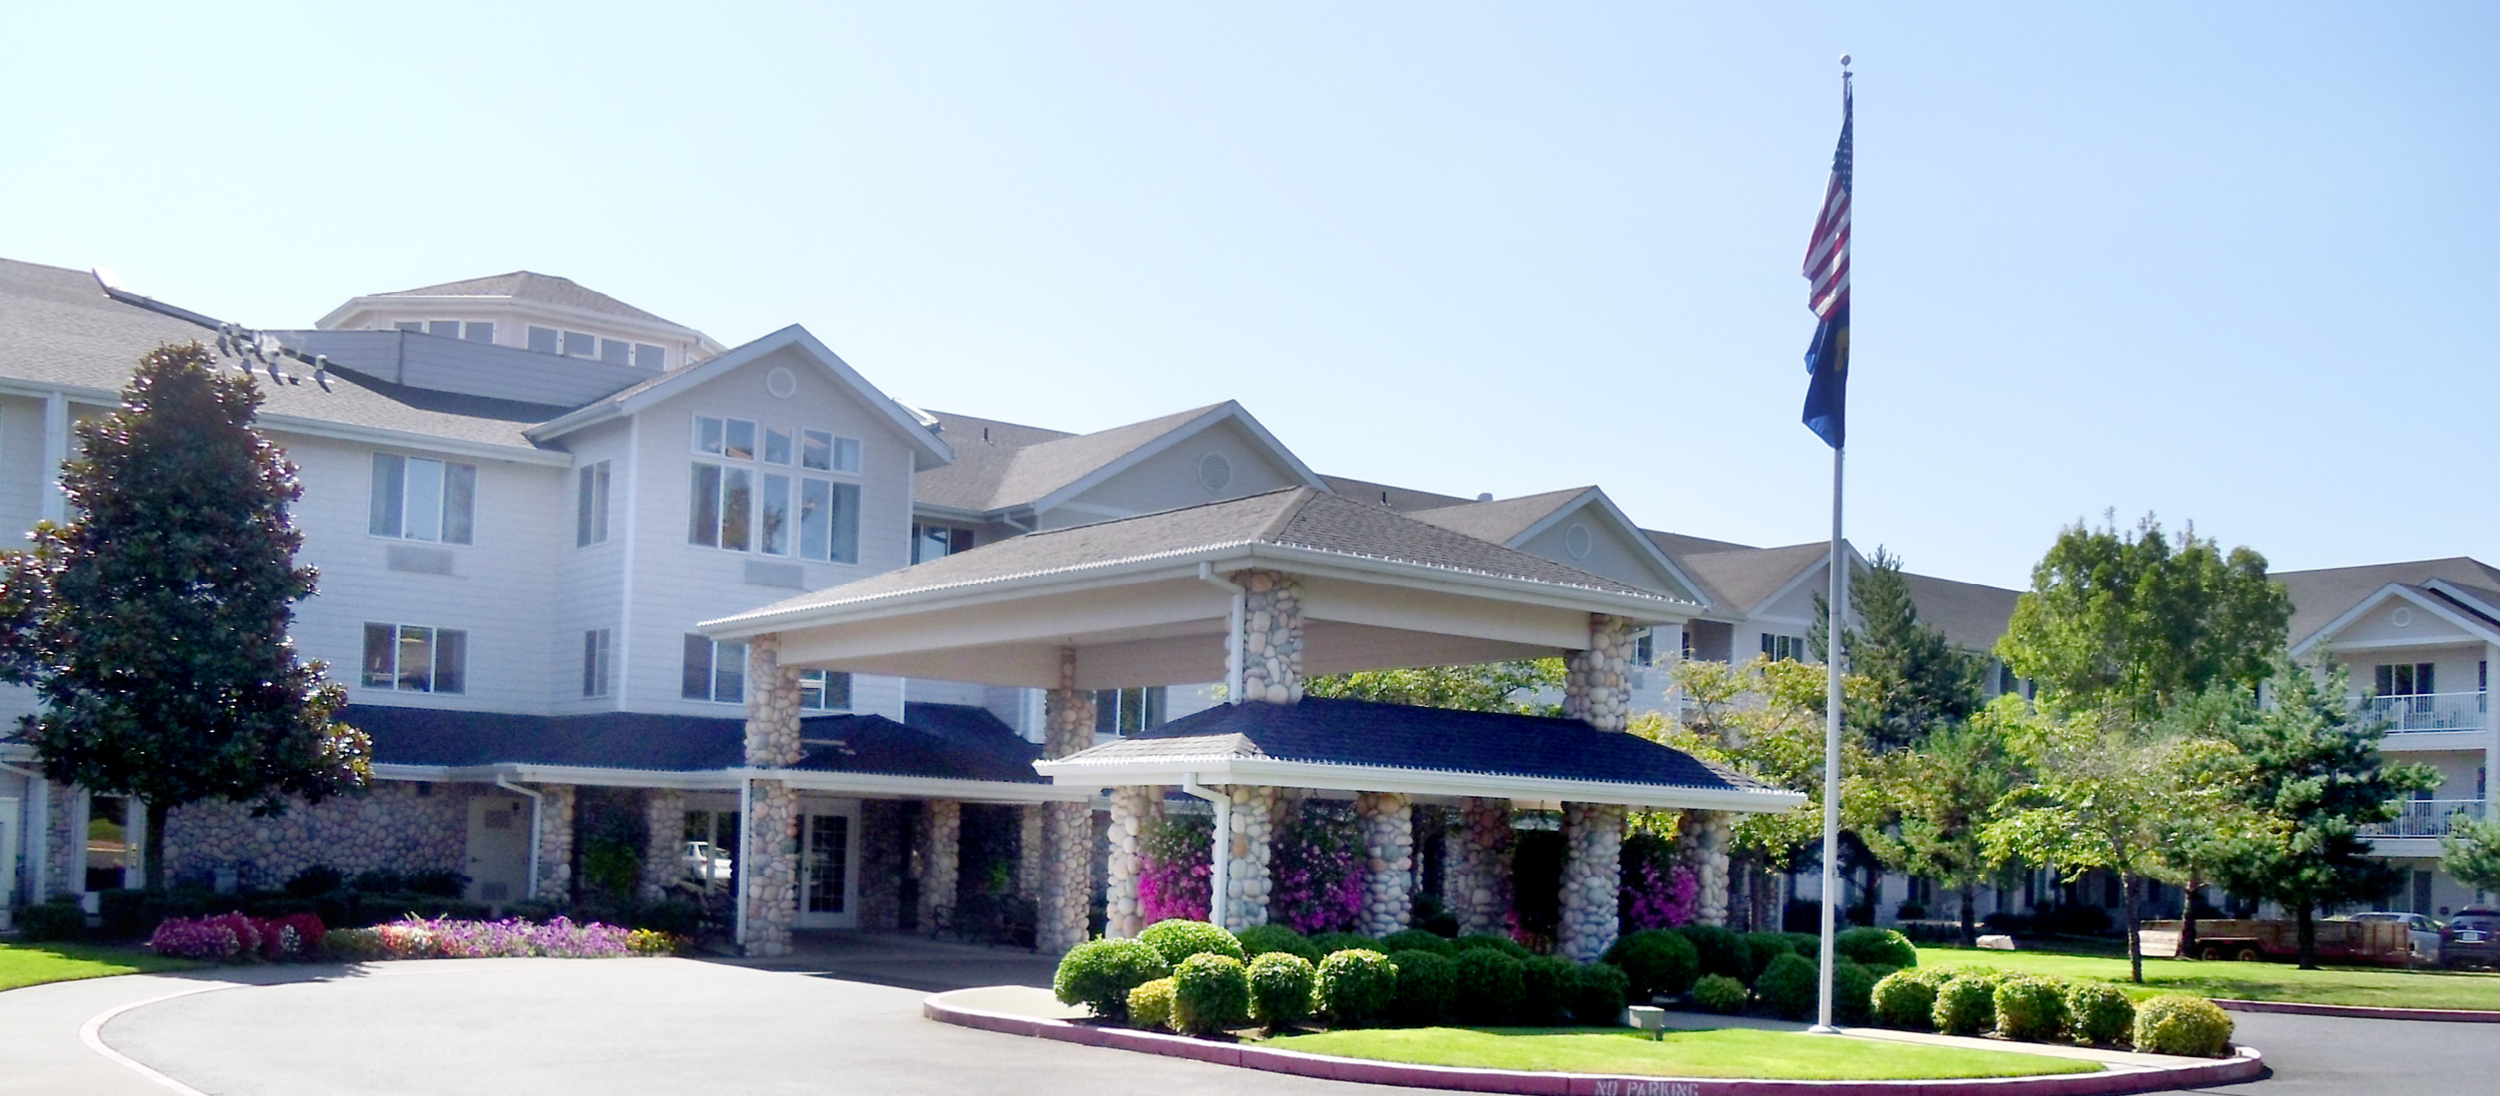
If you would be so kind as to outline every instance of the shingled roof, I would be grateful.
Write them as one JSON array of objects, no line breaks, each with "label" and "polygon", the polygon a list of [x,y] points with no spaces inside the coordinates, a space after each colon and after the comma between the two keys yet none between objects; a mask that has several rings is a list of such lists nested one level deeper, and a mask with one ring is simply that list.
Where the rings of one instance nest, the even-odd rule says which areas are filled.
[{"label": "shingled roof", "polygon": [[[377,764],[457,768],[518,765],[687,773],[727,770],[744,766],[744,720],[617,712],[555,717],[374,705],[350,705],[339,718],[371,736]],[[803,760],[790,768],[803,771],[1035,784],[1045,783],[1030,766],[1042,753],[981,709],[952,705],[909,705],[904,724],[879,715],[822,715],[802,720]]]},{"label": "shingled roof", "polygon": [[2391,584],[2421,585],[2437,578],[2468,588],[2500,589],[2500,570],[2469,557],[2450,558],[2276,573],[2269,576],[2284,587],[2294,606],[2288,632],[2291,643],[2299,644],[2375,592]]},{"label": "shingled roof", "polygon": [[596,313],[673,326],[683,326],[559,276],[542,275],[526,270],[370,295],[376,297],[457,297],[502,298],[532,301]]}]

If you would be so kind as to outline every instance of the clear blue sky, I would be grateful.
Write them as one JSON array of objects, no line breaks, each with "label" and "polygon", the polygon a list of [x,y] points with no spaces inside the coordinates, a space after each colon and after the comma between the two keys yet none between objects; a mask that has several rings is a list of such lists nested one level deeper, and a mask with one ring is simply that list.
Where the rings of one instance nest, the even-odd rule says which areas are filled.
[{"label": "clear blue sky", "polygon": [[1810,321],[1798,266],[1838,126],[1836,55],[1856,54],[1860,97],[1850,533],[1930,573],[2017,586],[2063,522],[2151,511],[2298,568],[2465,554],[2500,562],[2500,370],[2493,359],[2500,8],[2489,4],[2004,5],[900,4],[53,5],[0,17],[0,257],[111,269],[136,290],[257,326],[305,325],[349,296],[523,268],[569,277],[734,343],[800,321],[902,401],[1083,431],[1237,397],[1317,469],[1470,496],[1599,483],[1645,525],[1764,545],[1819,540],[1827,525],[1828,451],[1797,423]]}]

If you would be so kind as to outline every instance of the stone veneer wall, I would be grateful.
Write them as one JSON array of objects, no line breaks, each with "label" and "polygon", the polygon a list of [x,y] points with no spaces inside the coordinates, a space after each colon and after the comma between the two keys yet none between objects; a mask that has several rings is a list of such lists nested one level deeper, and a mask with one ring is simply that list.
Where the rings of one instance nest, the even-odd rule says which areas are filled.
[{"label": "stone veneer wall", "polygon": [[572,892],[572,854],[575,841],[575,824],[577,789],[573,785],[541,784],[534,789],[541,793],[539,832],[539,872],[534,895],[539,900],[558,901],[570,900]]},{"label": "stone veneer wall", "polygon": [[1365,860],[1365,894],[1359,929],[1368,935],[1383,936],[1411,926],[1414,882],[1414,869],[1411,797],[1400,793],[1364,792],[1355,797],[1355,808],[1361,829]]},{"label": "stone veneer wall", "polygon": [[890,932],[899,929],[901,909],[901,880],[905,869],[909,806],[899,800],[862,800],[860,811],[860,862],[857,866],[861,929],[873,932]]},{"label": "stone veneer wall", "polygon": [[[1045,865],[1037,912],[1037,948],[1047,952],[1062,952],[1087,938],[1092,883],[1094,828],[1089,804],[1060,802],[1043,804]],[[1047,694],[1044,755],[1052,759],[1068,756],[1092,746],[1096,714],[1094,693],[1076,687],[1076,652],[1072,647],[1060,650],[1059,683]]]},{"label": "stone veneer wall", "polygon": [[[468,803],[475,786],[443,783],[424,785],[402,781],[375,781],[363,792],[332,797],[317,804],[293,802],[283,815],[252,818],[249,805],[214,801],[187,805],[169,813],[164,846],[169,879],[206,882],[219,867],[235,867],[242,887],[274,888],[314,865],[329,865],[351,876],[366,871],[466,870]],[[49,883],[55,891],[76,888],[67,863],[68,804],[80,793],[57,785],[52,789],[53,827],[57,848]]]},{"label": "stone veneer wall", "polygon": [[[749,795],[752,812],[745,825],[741,865],[747,901],[744,949],[749,956],[774,957],[788,954],[797,912],[797,794],[784,781],[758,780]],[[802,755],[799,720],[801,691],[798,673],[779,666],[779,635],[763,635],[748,641],[745,759],[750,767],[779,768],[795,764]]]},{"label": "stone veneer wall", "polygon": [[1303,640],[1302,616],[1298,585],[1288,574],[1252,569],[1227,576],[1247,591],[1244,597],[1243,633],[1241,640],[1243,699],[1273,703],[1292,703],[1302,699],[1304,687],[1302,668]]},{"label": "stone veneer wall", "polygon": [[1018,834],[1017,841],[1017,859],[1014,883],[1015,893],[1028,901],[1038,903],[1041,891],[1041,882],[1046,870],[1046,851],[1044,847],[1044,813],[1039,804],[1028,804],[1017,807]]},{"label": "stone veneer wall", "polygon": [[1142,873],[1141,836],[1144,830],[1161,820],[1164,789],[1159,786],[1125,786],[1112,789],[1108,846],[1108,872],[1106,886],[1106,935],[1113,938],[1133,938],[1145,927],[1137,884]]},{"label": "stone veneer wall", "polygon": [[946,799],[925,800],[920,831],[922,876],[918,896],[920,925],[925,930],[934,930],[942,923],[940,910],[950,919],[957,900],[962,834],[961,801]]},{"label": "stone veneer wall", "polygon": [[1563,804],[1562,830],[1567,850],[1562,881],[1557,953],[1583,963],[1599,959],[1620,933],[1620,861],[1627,811],[1623,806],[1567,802]]},{"label": "stone veneer wall", "polygon": [[643,803],[647,837],[643,860],[640,894],[646,900],[656,900],[667,894],[667,888],[688,875],[682,852],[685,839],[686,800],[683,792],[676,789],[651,789],[645,791]]},{"label": "stone veneer wall", "polygon": [[1630,713],[1629,675],[1636,644],[1628,618],[1601,614],[1591,614],[1590,648],[1570,654],[1566,661],[1567,670],[1564,705],[1565,716],[1581,719],[1600,730],[1621,731],[1628,728]]},{"label": "stone veneer wall", "polygon": [[1697,885],[1695,921],[1707,925],[1727,925],[1730,913],[1730,892],[1729,853],[1732,836],[1732,818],[1724,811],[1684,810],[1679,817],[1676,850],[1677,860],[1693,872]]},{"label": "stone veneer wall", "polygon": [[1225,789],[1230,800],[1230,834],[1224,907],[1225,927],[1236,930],[1267,923],[1272,885],[1270,867],[1277,794],[1274,787],[1238,785]]},{"label": "stone veneer wall", "polygon": [[1509,799],[1466,797],[1458,813],[1457,832],[1446,844],[1443,886],[1446,907],[1458,919],[1462,934],[1493,933],[1508,935],[1508,915],[1512,907],[1511,856],[1515,840]]},{"label": "stone veneer wall", "polygon": [[[48,780],[46,845],[44,853],[46,860],[46,888],[55,893],[72,893],[83,889],[83,880],[73,873],[83,835],[73,832],[72,819],[73,808],[80,793],[74,786]],[[169,863],[174,862],[173,820],[169,818],[166,851]]]}]

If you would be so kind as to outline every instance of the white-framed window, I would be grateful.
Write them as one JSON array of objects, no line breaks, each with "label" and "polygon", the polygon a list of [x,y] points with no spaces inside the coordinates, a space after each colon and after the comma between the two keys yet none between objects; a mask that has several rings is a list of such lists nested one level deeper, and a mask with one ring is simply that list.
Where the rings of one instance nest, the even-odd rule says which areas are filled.
[{"label": "white-framed window", "polygon": [[577,547],[603,543],[608,539],[608,523],[611,480],[611,461],[599,461],[579,469],[577,497]]},{"label": "white-framed window", "polygon": [[446,320],[394,321],[394,329],[474,342],[493,343],[495,327],[493,322]]},{"label": "white-framed window", "polygon": [[590,333],[531,325],[526,328],[526,348],[534,352],[600,361],[607,364],[626,365],[653,371],[665,370],[666,350],[661,346],[605,337]]},{"label": "white-framed window", "polygon": [[744,668],[746,644],[727,642],[718,643],[700,634],[684,634],[684,654],[681,695],[684,699],[743,704],[744,698]]},{"label": "white-framed window", "polygon": [[836,711],[849,711],[852,706],[852,681],[849,672],[817,670],[801,671],[801,708],[805,710]]},{"label": "white-framed window", "polygon": [[1114,735],[1132,734],[1163,724],[1166,716],[1166,688],[1158,687],[1100,690],[1096,694],[1097,710],[1096,729],[1097,734]]},{"label": "white-framed window", "polygon": [[2406,664],[2377,664],[2374,669],[2376,695],[2383,697],[2428,695],[2434,692],[2434,663],[2410,663]]},{"label": "white-framed window", "polygon": [[[690,465],[689,544],[826,562],[857,563],[860,486],[803,473],[810,471],[858,471],[859,442],[824,431],[791,428],[735,418],[695,416],[692,447],[701,457]],[[795,456],[800,475],[772,470],[791,465]]]},{"label": "white-framed window", "polygon": [[916,564],[942,558],[969,550],[974,545],[974,531],[970,529],[929,523],[914,523],[911,562]]},{"label": "white-framed window", "polygon": [[1656,657],[1655,638],[1653,631],[1644,630],[1637,637],[1633,659],[1633,665],[1637,667],[1646,667],[1654,665]]},{"label": "white-framed window", "polygon": [[361,683],[369,688],[449,694],[465,693],[465,668],[468,634],[465,630],[370,622],[365,623]]},{"label": "white-framed window", "polygon": [[1803,661],[1808,653],[1805,637],[1765,633],[1761,637],[1761,652],[1773,661],[1795,660]]},{"label": "white-framed window", "polygon": [[611,694],[613,631],[605,628],[585,631],[583,637],[582,664],[582,696],[588,698],[605,697]]},{"label": "white-framed window", "polygon": [[477,471],[475,465],[377,452],[373,458],[369,532],[375,536],[460,544],[472,544]]}]

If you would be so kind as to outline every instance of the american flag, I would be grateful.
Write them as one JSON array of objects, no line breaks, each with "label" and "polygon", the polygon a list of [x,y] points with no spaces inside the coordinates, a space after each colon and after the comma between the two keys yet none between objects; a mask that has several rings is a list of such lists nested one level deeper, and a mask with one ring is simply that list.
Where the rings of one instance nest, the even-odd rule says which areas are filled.
[{"label": "american flag", "polygon": [[1812,233],[1802,272],[1811,283],[1809,307],[1822,320],[1832,320],[1836,309],[1846,306],[1849,294],[1849,252],[1852,196],[1853,114],[1849,95],[1844,97],[1844,123],[1834,157],[1826,196]]}]

